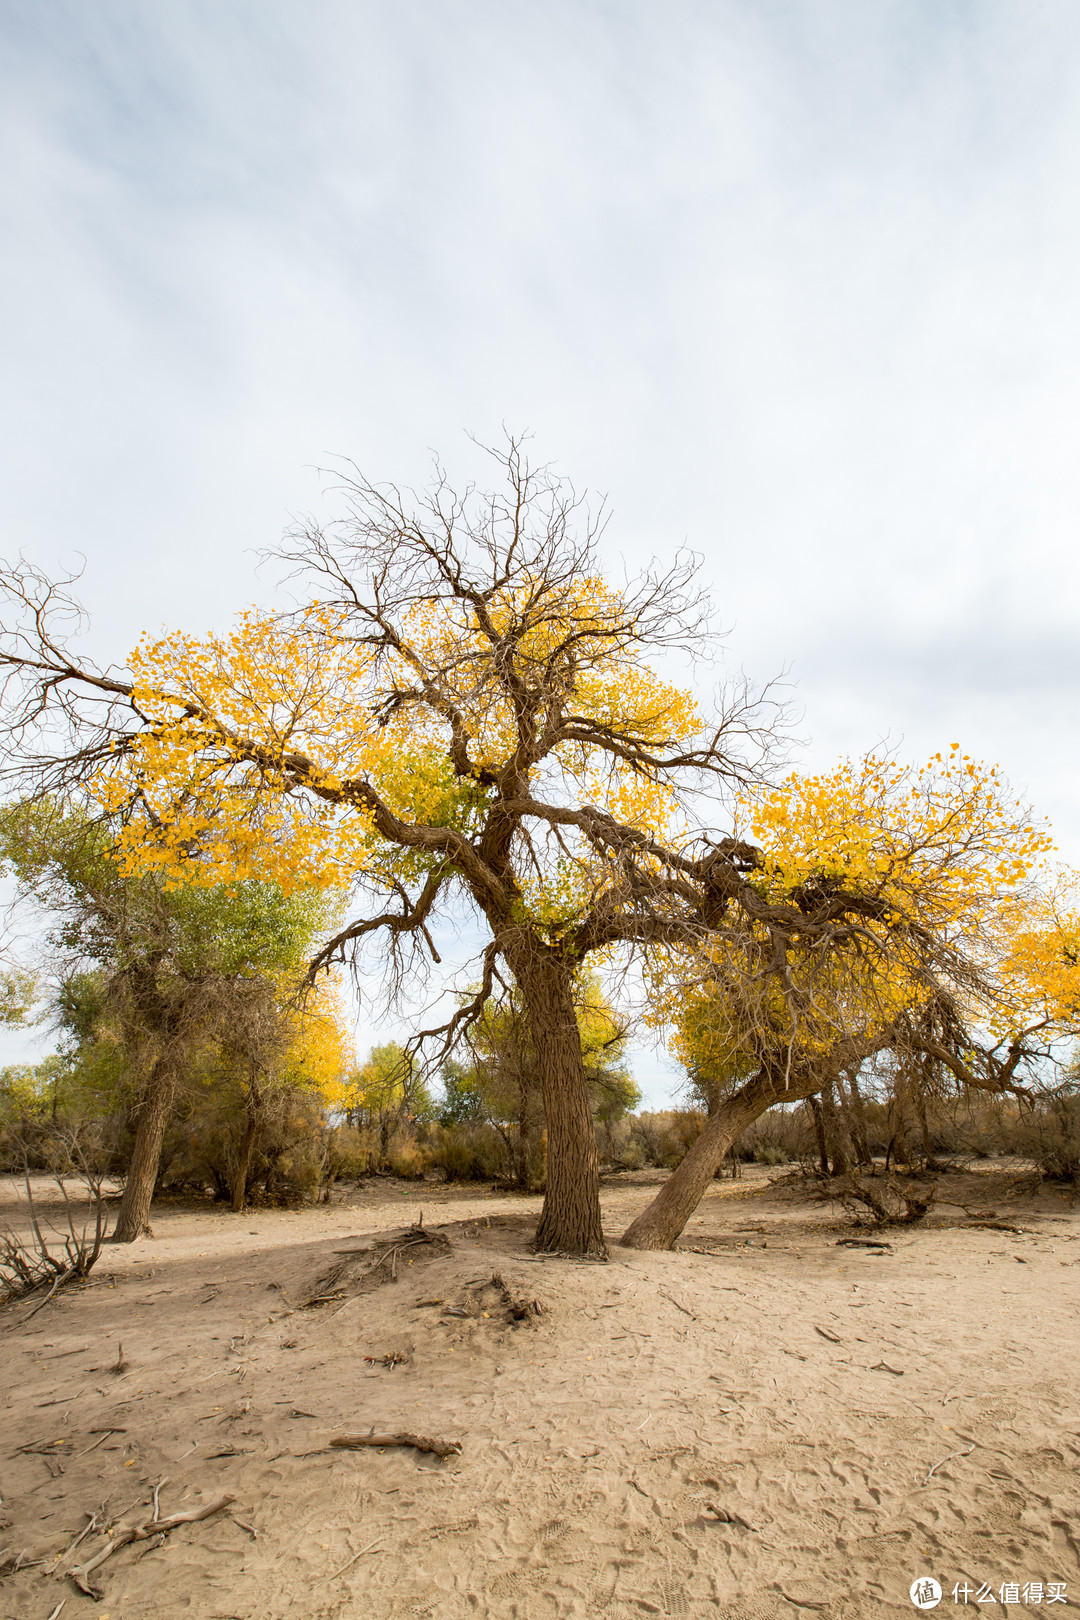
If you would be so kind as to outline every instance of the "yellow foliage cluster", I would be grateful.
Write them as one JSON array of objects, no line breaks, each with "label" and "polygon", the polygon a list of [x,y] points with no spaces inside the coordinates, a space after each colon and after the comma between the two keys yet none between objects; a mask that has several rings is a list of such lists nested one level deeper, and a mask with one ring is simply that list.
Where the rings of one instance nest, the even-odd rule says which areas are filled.
[{"label": "yellow foliage cluster", "polygon": [[[297,621],[248,612],[225,634],[196,638],[179,633],[142,641],[133,656],[134,701],[149,723],[100,773],[94,789],[105,810],[118,815],[136,801],[143,812],[126,818],[118,843],[121,860],[208,883],[262,877],[288,888],[311,883],[345,886],[363,871],[404,869],[418,860],[379,835],[355,784],[366,784],[402,824],[476,832],[492,794],[479,778],[503,771],[521,744],[521,720],[476,614],[434,603],[411,610],[391,650],[363,646],[340,613],[315,603]],[[642,747],[667,746],[695,735],[701,724],[691,697],[660,680],[625,650],[608,648],[620,622],[621,600],[598,580],[575,580],[554,594],[513,647],[515,677],[526,684],[535,679],[538,702],[530,723],[541,736],[556,704],[569,722],[613,729]],[[632,825],[658,832],[668,823],[674,803],[666,788],[586,740],[564,738],[549,750],[540,774]],[[581,876],[567,867],[546,872],[525,898],[541,912],[562,916],[581,903]],[[456,775],[451,758],[451,713],[465,724],[473,775]],[[525,612],[520,589],[492,600],[487,611],[498,626]],[[559,670],[546,663],[566,640],[569,614],[577,632]]]},{"label": "yellow foliage cluster", "polygon": [[675,1026],[674,1048],[686,1064],[718,1080],[753,1070],[765,1053],[787,1047],[795,1059],[813,1057],[844,1036],[884,1030],[902,1013],[915,1014],[945,987],[970,1023],[1000,1040],[1041,1029],[1049,1040],[1080,1031],[1080,917],[1073,896],[1047,878],[1044,865],[1053,842],[1013,797],[997,769],[975,763],[956,746],[916,768],[876,754],[842,762],[830,773],[792,774],[779,787],[744,792],[739,803],[740,831],[761,853],[749,884],[764,902],[809,913],[839,893],[867,904],[824,934],[786,933],[782,958],[770,925],[738,913],[701,951],[664,964],[657,987],[657,1013]]},{"label": "yellow foliage cluster", "polygon": [[295,1035],[287,1053],[284,1068],[293,1083],[316,1093],[326,1107],[335,1111],[348,1106],[350,1090],[349,1076],[354,1066],[354,1048],[339,982],[325,976],[309,993],[302,1011],[297,1014]]}]

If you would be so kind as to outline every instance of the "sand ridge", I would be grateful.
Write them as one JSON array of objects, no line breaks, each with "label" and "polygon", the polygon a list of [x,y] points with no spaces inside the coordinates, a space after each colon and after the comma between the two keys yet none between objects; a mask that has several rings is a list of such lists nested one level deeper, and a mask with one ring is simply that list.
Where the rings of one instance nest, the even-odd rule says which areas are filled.
[{"label": "sand ridge", "polygon": [[[0,1338],[5,1379],[2,1547],[38,1563],[5,1578],[0,1613],[45,1619],[63,1595],[68,1616],[365,1617],[725,1616],[728,1620],[913,1613],[907,1587],[922,1573],[952,1585],[1056,1580],[1080,1597],[1076,1475],[1080,1438],[1076,1375],[1080,1246],[1072,1208],[1056,1193],[1006,1201],[1008,1182],[983,1176],[951,1190],[1022,1231],[970,1225],[960,1203],[917,1228],[891,1229],[888,1252],[838,1246],[851,1224],[785,1194],[763,1173],[713,1187],[674,1255],[612,1249],[609,1264],[537,1259],[527,1248],[537,1201],[382,1182],[328,1208],[231,1216],[205,1208],[156,1211],[154,1241],[108,1251],[91,1283]],[[188,1509],[227,1491],[237,1499],[230,1512],[119,1553],[98,1571],[105,1598],[98,1606],[53,1574],[55,1558],[107,1496],[114,1512],[148,1496],[163,1476],[162,1512]],[[450,1247],[399,1251],[396,1280],[356,1292],[367,1258],[340,1254],[410,1228],[421,1213]],[[331,1436],[376,1425],[461,1441],[461,1454],[443,1461],[405,1449],[328,1451]],[[605,1225],[614,1236],[652,1194],[652,1176],[606,1184]],[[543,1306],[519,1322],[502,1305],[505,1295]],[[345,1262],[324,1304],[301,1306]],[[128,1371],[109,1373],[121,1338]]]}]

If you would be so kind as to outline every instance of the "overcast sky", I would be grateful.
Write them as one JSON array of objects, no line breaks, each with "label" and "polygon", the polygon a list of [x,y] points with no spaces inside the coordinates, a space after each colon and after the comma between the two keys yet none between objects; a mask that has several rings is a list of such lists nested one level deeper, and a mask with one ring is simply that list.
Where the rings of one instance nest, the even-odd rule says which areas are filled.
[{"label": "overcast sky", "polygon": [[[316,468],[345,453],[378,478],[421,481],[433,447],[455,468],[469,430],[490,440],[503,424],[533,429],[537,453],[611,498],[610,554],[633,561],[686,543],[703,553],[734,663],[761,677],[790,665],[814,762],[888,738],[916,758],[952,741],[999,763],[1055,825],[1064,855],[1080,859],[1077,741],[1080,334],[1080,9],[1075,0],[422,0],[70,0],[0,0],[2,544],[50,567],[84,553],[94,651],[122,659],[143,627],[206,628],[267,593],[251,551],[274,541],[292,512],[327,510]],[[654,1060],[638,1067],[659,1098]]]}]

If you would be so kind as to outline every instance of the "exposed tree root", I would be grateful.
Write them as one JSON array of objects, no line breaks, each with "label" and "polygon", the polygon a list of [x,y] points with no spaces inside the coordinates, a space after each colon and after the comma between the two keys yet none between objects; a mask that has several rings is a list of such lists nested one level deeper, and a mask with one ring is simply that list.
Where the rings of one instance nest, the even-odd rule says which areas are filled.
[{"label": "exposed tree root", "polygon": [[376,1434],[373,1428],[370,1433],[363,1435],[344,1435],[332,1438],[329,1442],[330,1447],[342,1449],[356,1449],[368,1447],[385,1447],[410,1446],[420,1452],[433,1454],[441,1459],[461,1453],[462,1447],[460,1442],[450,1442],[406,1432]]},{"label": "exposed tree root", "polygon": [[159,1520],[153,1512],[151,1517],[119,1528],[99,1551],[82,1565],[65,1572],[85,1594],[100,1602],[103,1593],[90,1582],[91,1573],[122,1547],[136,1541],[144,1541],[158,1535],[163,1535],[182,1524],[203,1520],[223,1510],[236,1499],[226,1494],[201,1508],[177,1513]]}]

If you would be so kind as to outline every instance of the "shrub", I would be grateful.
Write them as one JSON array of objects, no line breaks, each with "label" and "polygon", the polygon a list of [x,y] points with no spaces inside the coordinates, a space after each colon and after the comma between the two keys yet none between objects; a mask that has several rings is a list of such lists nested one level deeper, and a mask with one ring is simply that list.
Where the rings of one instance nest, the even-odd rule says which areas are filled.
[{"label": "shrub", "polygon": [[1080,1178],[1080,1085],[1075,1081],[1043,1094],[1033,1108],[1020,1111],[1002,1128],[1002,1139],[1008,1143],[1007,1151],[1033,1161],[1046,1179],[1076,1183]]}]

